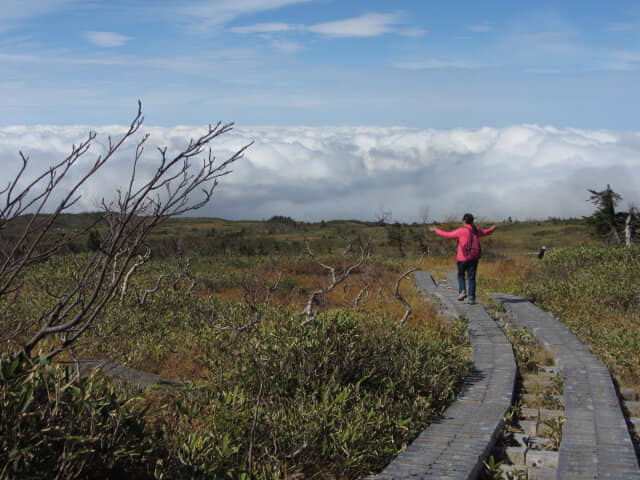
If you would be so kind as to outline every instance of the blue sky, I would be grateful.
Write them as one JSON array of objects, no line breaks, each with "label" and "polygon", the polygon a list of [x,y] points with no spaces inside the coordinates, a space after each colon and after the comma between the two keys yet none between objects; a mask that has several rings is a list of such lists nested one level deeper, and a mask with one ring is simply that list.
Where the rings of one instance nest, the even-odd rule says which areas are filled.
[{"label": "blue sky", "polygon": [[[29,178],[61,158],[92,129],[99,133],[92,155],[99,154],[106,136],[117,134],[132,118],[140,98],[152,144],[177,150],[210,123],[236,121],[234,132],[215,142],[214,153],[221,159],[253,140],[254,144],[219,188],[213,202],[197,214],[249,220],[285,214],[301,220],[341,218],[374,219],[378,211],[391,211],[395,220],[418,221],[428,209],[432,218],[460,218],[465,211],[490,219],[565,217],[590,214],[587,189],[605,189],[607,182],[624,197],[621,208],[640,203],[640,3],[633,1],[468,1],[212,0],[154,1],[132,0],[0,0],[0,178],[11,178],[20,164],[19,149],[31,158]],[[101,198],[112,198],[135,150],[135,144],[124,146],[121,156],[84,193],[76,208],[95,211]],[[137,170],[143,176],[154,166],[152,158]]]},{"label": "blue sky", "polygon": [[256,0],[217,1],[195,0],[176,1],[0,0],[0,61],[4,72],[0,79],[0,125],[25,124],[101,124],[126,123],[141,98],[148,122],[154,125],[200,124],[223,120],[243,125],[368,125],[437,128],[501,126],[528,123],[569,127],[635,130],[640,104],[640,7],[637,1],[565,1],[561,2],[475,1],[426,2],[422,1]]}]

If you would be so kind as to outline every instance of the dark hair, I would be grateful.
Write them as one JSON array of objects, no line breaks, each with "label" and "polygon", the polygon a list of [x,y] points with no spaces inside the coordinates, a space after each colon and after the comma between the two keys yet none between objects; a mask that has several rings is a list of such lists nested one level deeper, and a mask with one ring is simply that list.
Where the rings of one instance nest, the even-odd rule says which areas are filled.
[{"label": "dark hair", "polygon": [[471,225],[473,233],[477,235],[478,233],[477,227],[474,224],[474,219],[473,215],[469,213],[465,213],[463,216],[463,222],[467,224]]}]

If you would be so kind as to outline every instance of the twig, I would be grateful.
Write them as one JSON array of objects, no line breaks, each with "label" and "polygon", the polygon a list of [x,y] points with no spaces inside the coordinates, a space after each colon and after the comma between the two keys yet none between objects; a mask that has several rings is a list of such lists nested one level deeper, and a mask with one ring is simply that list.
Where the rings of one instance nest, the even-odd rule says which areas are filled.
[{"label": "twig", "polygon": [[421,265],[424,258],[424,254],[422,254],[416,266],[410,269],[401,275],[396,282],[395,287],[395,291],[394,295],[406,308],[405,312],[402,318],[395,327],[393,333],[399,329],[408,319],[412,312],[412,308],[408,301],[402,296],[399,289],[402,281],[404,279],[409,275],[419,269]]}]

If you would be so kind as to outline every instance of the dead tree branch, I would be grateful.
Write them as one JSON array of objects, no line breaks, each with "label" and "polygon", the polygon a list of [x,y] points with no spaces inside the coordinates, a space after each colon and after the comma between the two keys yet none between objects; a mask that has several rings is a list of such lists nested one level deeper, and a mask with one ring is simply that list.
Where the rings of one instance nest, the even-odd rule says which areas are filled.
[{"label": "dead tree branch", "polygon": [[146,289],[138,301],[139,305],[143,305],[146,301],[147,296],[156,292],[157,292],[160,287],[161,283],[164,278],[168,278],[170,276],[167,274],[160,274],[157,279],[155,286],[151,289]]},{"label": "dead tree branch", "polygon": [[129,279],[136,269],[142,265],[147,262],[151,255],[151,249],[147,247],[144,255],[138,255],[137,260],[133,263],[131,267],[124,276],[121,287],[121,300],[125,297],[128,285]]},{"label": "dead tree branch", "polygon": [[253,449],[255,441],[255,431],[257,426],[264,386],[264,379],[262,375],[260,375],[260,383],[255,406],[252,425],[249,436],[250,438],[247,457],[248,471],[248,475],[250,479],[253,471]]},{"label": "dead tree branch", "polygon": [[361,302],[364,297],[364,296],[368,294],[370,290],[370,286],[366,283],[364,286],[359,292],[354,300],[354,308],[357,309],[360,305]]},{"label": "dead tree branch", "polygon": [[183,277],[190,280],[190,284],[186,291],[186,295],[192,293],[197,283],[197,280],[190,271],[190,258],[186,258],[183,262],[181,258],[178,263],[177,273],[173,285],[173,289],[176,290],[180,281]]},{"label": "dead tree branch", "polygon": [[[245,145],[221,163],[216,162],[210,147],[211,142],[232,130],[233,124],[217,123],[196,139],[191,139],[188,146],[174,156],[169,156],[166,148],[159,148],[160,160],[148,179],[139,179],[138,168],[148,136],[144,136],[138,143],[133,156],[130,176],[125,189],[118,190],[116,199],[110,202],[103,200],[99,220],[106,224],[106,233],[101,235],[100,248],[88,256],[73,274],[71,283],[57,295],[55,305],[24,322],[20,347],[23,354],[30,355],[39,345],[50,359],[72,345],[89,327],[99,322],[105,306],[119,288],[125,292],[127,281],[140,261],[140,251],[149,233],[169,218],[199,209],[210,200],[220,178],[230,173],[229,167],[240,158],[251,144]],[[140,128],[143,121],[140,101],[137,113],[123,136],[117,139],[108,138],[105,153],[92,162],[88,170],[80,174],[70,187],[61,183],[64,177],[74,177],[81,159],[86,155],[96,138],[96,132],[90,132],[86,140],[72,147],[69,156],[27,181],[29,159],[20,151],[21,166],[17,174],[0,193],[0,235],[10,228],[19,235],[7,240],[0,236],[0,300],[20,287],[21,278],[34,264],[47,259],[68,243],[68,239],[58,239],[52,235],[56,221],[80,199],[80,188],[103,167]]]},{"label": "dead tree branch", "polygon": [[404,305],[406,309],[404,314],[402,318],[395,327],[394,331],[397,330],[404,325],[413,311],[411,306],[408,301],[404,298],[400,292],[400,285],[403,280],[412,273],[420,269],[422,262],[424,258],[424,253],[419,259],[418,263],[412,268],[403,273],[397,280],[395,286],[394,296]]},{"label": "dead tree branch", "polygon": [[361,246],[361,254],[358,260],[350,266],[344,269],[341,274],[337,273],[334,267],[322,263],[312,251],[307,240],[306,245],[306,251],[308,255],[315,260],[318,265],[328,271],[330,284],[311,293],[306,306],[301,314],[307,318],[301,323],[305,325],[312,321],[318,312],[313,308],[317,301],[318,297],[328,294],[345,280],[356,270],[362,266],[371,256],[371,252],[368,244]]}]

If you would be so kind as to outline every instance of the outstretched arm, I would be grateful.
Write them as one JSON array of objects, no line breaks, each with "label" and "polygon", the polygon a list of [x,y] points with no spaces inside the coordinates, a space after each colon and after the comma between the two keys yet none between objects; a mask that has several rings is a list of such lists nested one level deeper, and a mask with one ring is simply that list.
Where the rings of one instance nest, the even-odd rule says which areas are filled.
[{"label": "outstretched arm", "polygon": [[442,237],[451,239],[458,238],[459,238],[460,234],[460,229],[455,230],[451,232],[444,231],[432,226],[432,227],[428,228],[433,232]]},{"label": "outstretched arm", "polygon": [[492,226],[486,229],[480,229],[481,234],[483,234],[480,236],[484,236],[492,234],[495,231],[496,227],[495,225]]}]

